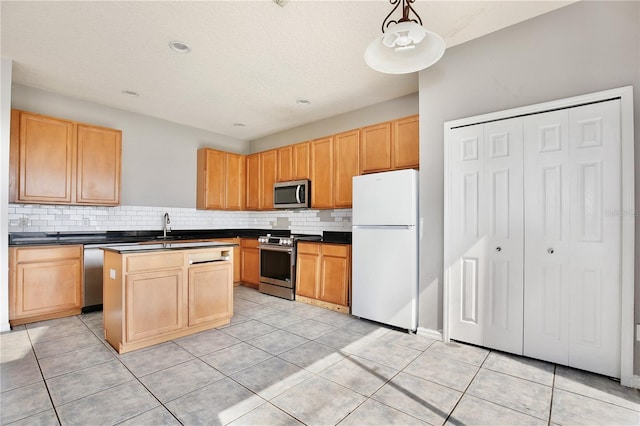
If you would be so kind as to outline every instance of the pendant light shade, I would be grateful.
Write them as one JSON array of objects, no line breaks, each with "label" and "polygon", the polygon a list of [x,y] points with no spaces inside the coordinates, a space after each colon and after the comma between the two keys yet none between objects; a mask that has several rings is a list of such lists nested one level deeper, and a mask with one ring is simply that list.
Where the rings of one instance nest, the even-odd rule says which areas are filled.
[{"label": "pendant light shade", "polygon": [[[444,40],[437,34],[427,30],[421,25],[421,19],[410,5],[416,0],[402,0],[403,16],[398,21],[390,20],[391,14],[400,6],[400,0],[389,0],[395,7],[385,20],[382,27],[383,35],[374,40],[365,51],[364,58],[368,66],[377,71],[392,74],[400,74],[416,72],[434,64],[442,57],[446,48]],[[414,14],[416,18],[409,18],[410,13]]]}]

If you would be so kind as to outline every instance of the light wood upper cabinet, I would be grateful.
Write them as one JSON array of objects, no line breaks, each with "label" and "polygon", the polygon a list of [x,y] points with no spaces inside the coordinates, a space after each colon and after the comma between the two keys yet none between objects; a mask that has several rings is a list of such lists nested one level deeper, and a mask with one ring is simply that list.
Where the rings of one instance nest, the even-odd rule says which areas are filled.
[{"label": "light wood upper cabinet", "polygon": [[293,180],[293,158],[292,145],[288,145],[277,149],[277,181],[281,182]]},{"label": "light wood upper cabinet", "polygon": [[334,178],[334,138],[332,136],[311,141],[310,145],[311,157],[311,206],[314,208],[332,208],[334,204],[333,192]]},{"label": "light wood upper cabinet", "polygon": [[277,178],[277,151],[276,149],[248,155],[247,159],[246,186],[246,208],[249,210],[266,210],[273,209],[273,186]]},{"label": "light wood upper cabinet", "polygon": [[261,177],[260,162],[260,156],[259,152],[254,154],[251,154],[246,157],[246,209],[251,210],[258,210],[260,207],[260,181]]},{"label": "light wood upper cabinet", "polygon": [[360,130],[354,130],[340,134],[334,135],[334,207],[352,207],[352,177],[359,175],[359,154]]},{"label": "light wood upper cabinet", "polygon": [[361,174],[407,168],[419,168],[419,116],[417,115],[365,127],[362,130],[360,153]]},{"label": "light wood upper cabinet", "polygon": [[260,194],[261,192],[260,200],[260,204],[259,208],[262,210],[268,210],[273,209],[273,202],[274,184],[277,178],[277,150],[273,150],[265,151],[260,153]]},{"label": "light wood upper cabinet", "polygon": [[12,326],[37,321],[79,314],[82,308],[83,274],[83,248],[80,244],[71,246],[15,247],[9,248],[9,319]]},{"label": "light wood upper cabinet", "polygon": [[77,171],[76,202],[80,204],[96,204],[117,205],[120,201],[121,131],[101,127],[78,124],[77,129]]},{"label": "light wood upper cabinet", "polygon": [[115,205],[120,204],[121,146],[121,131],[79,123],[24,111],[12,110],[11,121],[10,171],[11,175],[9,189],[11,202],[54,204]]},{"label": "light wood upper cabinet", "polygon": [[392,149],[391,145],[392,131],[391,121],[362,128],[362,136],[360,153],[361,169],[362,173],[376,172],[381,171],[390,170],[392,166]]},{"label": "light wood upper cabinet", "polygon": [[197,187],[196,208],[201,209],[215,209],[242,210],[244,206],[245,192],[245,156],[211,149],[204,148],[198,150],[197,171]]},{"label": "light wood upper cabinet", "polygon": [[71,204],[75,162],[75,138],[73,122],[40,115],[12,110],[12,121],[16,121],[20,124],[11,135],[11,141],[18,147],[12,151],[18,156],[15,160],[18,179],[17,196],[15,201],[24,202],[59,203]]},{"label": "light wood upper cabinet", "polygon": [[393,169],[412,168],[419,168],[419,115],[412,116],[393,121]]},{"label": "light wood upper cabinet", "polygon": [[310,142],[304,142],[292,145],[292,161],[293,167],[291,179],[293,180],[310,179]]}]

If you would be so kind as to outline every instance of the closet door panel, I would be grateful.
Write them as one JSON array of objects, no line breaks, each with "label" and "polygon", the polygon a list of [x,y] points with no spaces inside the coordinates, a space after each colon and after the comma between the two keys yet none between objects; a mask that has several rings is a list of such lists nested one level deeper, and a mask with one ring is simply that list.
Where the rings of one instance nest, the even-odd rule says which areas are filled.
[{"label": "closet door panel", "polygon": [[568,114],[566,110],[562,110],[528,116],[524,120],[525,220],[525,256],[524,267],[525,281],[524,304],[524,355],[566,365],[568,361],[568,335],[569,307],[567,301],[569,296],[571,271],[570,264],[570,240],[569,171],[570,157]]},{"label": "closet door panel", "polygon": [[523,183],[522,118],[515,118],[484,124],[484,168],[485,184],[482,199],[487,201],[482,205],[481,216],[486,224],[482,240],[485,247],[485,256],[483,260],[486,286],[483,310],[485,336],[483,345],[511,353],[522,354],[523,316]]},{"label": "closet door panel", "polygon": [[450,218],[451,222],[449,239],[451,243],[450,252],[451,264],[447,266],[450,278],[450,338],[480,345],[484,343],[483,314],[485,287],[485,275],[484,268],[485,247],[482,237],[486,231],[481,214],[483,207],[483,146],[483,125],[475,125],[452,130],[449,147],[450,171]]},{"label": "closet door panel", "polygon": [[620,282],[621,234],[621,193],[616,188],[621,188],[620,165],[620,100],[614,100],[569,109],[569,135],[574,160],[572,164],[571,201],[572,205],[571,226],[571,241],[572,274],[570,285],[569,352],[569,365],[610,376],[618,377],[620,372],[621,292]]}]

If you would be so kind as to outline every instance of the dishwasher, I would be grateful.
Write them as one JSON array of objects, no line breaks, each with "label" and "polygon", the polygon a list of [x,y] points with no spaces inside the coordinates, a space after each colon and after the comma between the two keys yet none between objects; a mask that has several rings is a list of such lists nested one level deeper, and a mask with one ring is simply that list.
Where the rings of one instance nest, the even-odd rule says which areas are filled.
[{"label": "dishwasher", "polygon": [[127,243],[103,244],[84,244],[84,295],[82,313],[86,313],[95,311],[99,311],[103,309],[103,263],[104,255],[102,247],[112,246],[127,245]]}]

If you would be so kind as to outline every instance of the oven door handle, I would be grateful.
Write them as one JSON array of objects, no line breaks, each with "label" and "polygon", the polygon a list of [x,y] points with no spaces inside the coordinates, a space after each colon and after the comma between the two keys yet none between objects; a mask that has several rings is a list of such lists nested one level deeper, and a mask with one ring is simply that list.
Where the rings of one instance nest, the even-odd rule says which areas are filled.
[{"label": "oven door handle", "polygon": [[260,250],[271,251],[285,252],[291,254],[292,252],[292,248],[290,247],[270,246],[266,245],[259,245],[258,247]]}]

